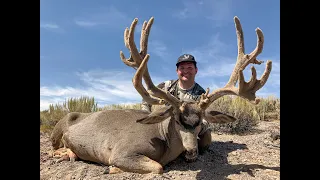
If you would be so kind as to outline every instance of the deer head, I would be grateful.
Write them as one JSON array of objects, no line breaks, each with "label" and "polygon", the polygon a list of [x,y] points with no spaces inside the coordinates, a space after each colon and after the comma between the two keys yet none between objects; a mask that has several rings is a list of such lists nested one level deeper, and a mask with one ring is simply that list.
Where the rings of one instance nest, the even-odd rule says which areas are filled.
[{"label": "deer head", "polygon": [[[210,104],[219,98],[226,95],[235,95],[245,99],[254,104],[260,103],[256,95],[256,91],[263,87],[267,80],[271,71],[272,61],[267,61],[265,70],[261,78],[257,80],[255,67],[251,67],[252,74],[251,79],[246,83],[244,79],[243,70],[250,64],[259,64],[263,63],[255,58],[262,52],[264,39],[261,29],[257,28],[256,31],[258,40],[256,48],[249,54],[245,54],[244,49],[244,42],[242,28],[238,17],[234,17],[237,37],[238,51],[238,55],[236,64],[232,72],[229,80],[225,86],[215,90],[209,94],[209,88],[207,88],[206,93],[202,94],[200,100],[193,102],[187,102],[181,101],[168,92],[164,90],[157,88],[153,83],[148,72],[147,63],[149,59],[149,54],[147,54],[147,50],[148,38],[154,18],[152,16],[149,21],[143,23],[140,42],[140,51],[139,53],[134,41],[134,33],[135,27],[138,21],[137,18],[133,20],[130,29],[126,28],[124,34],[125,45],[130,50],[130,56],[127,60],[121,50],[120,57],[125,64],[137,70],[132,80],[135,88],[145,101],[154,105],[163,105],[166,101],[171,106],[163,106],[150,114],[144,118],[138,120],[136,122],[148,124],[161,122],[170,117],[171,123],[180,138],[185,149],[189,152],[186,156],[193,160],[197,153],[197,137],[201,129],[202,120],[204,119],[212,123],[224,123],[236,121],[234,117],[215,111],[206,111]],[[147,89],[142,85],[142,77],[144,79]],[[236,87],[237,80],[239,83],[238,87]]]}]

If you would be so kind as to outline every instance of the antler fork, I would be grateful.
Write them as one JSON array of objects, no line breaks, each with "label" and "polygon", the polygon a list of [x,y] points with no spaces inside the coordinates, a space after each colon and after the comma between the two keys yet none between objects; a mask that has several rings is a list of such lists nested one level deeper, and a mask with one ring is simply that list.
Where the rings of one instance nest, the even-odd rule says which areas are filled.
[{"label": "antler fork", "polygon": [[[169,93],[158,88],[153,83],[147,68],[147,62],[149,58],[149,54],[147,54],[148,36],[149,36],[151,27],[153,23],[154,18],[152,16],[148,22],[144,21],[142,28],[141,34],[140,45],[140,54],[138,51],[134,41],[134,31],[138,20],[136,17],[133,21],[130,27],[130,29],[126,28],[124,34],[124,38],[125,46],[129,49],[130,53],[130,58],[126,59],[122,51],[120,51],[120,56],[122,61],[127,65],[137,70],[137,71],[133,79],[133,84],[136,89],[146,102],[153,105],[160,104],[164,104],[164,101],[166,101],[172,105],[177,107],[180,102],[179,100]],[[148,90],[145,89],[142,83],[142,76],[146,84]]]},{"label": "antler fork", "polygon": [[[264,37],[261,29],[259,28],[256,29],[257,39],[257,45],[255,49],[249,54],[245,54],[244,41],[243,33],[239,18],[235,15],[234,20],[236,29],[238,49],[238,55],[236,64],[228,82],[223,88],[218,89],[214,91],[208,95],[209,87],[206,93],[202,95],[202,96],[199,102],[200,107],[206,108],[213,102],[217,99],[225,95],[234,95],[239,96],[245,99],[254,104],[258,104],[260,100],[256,96],[256,91],[263,87],[269,77],[272,67],[272,61],[269,60],[267,61],[265,70],[263,74],[259,80],[257,78],[256,70],[253,66],[251,67],[252,75],[249,81],[245,82],[244,78],[243,71],[250,63],[255,64],[259,64],[263,63],[255,58],[261,53],[263,49]],[[237,88],[235,85],[239,79],[239,85]]]}]

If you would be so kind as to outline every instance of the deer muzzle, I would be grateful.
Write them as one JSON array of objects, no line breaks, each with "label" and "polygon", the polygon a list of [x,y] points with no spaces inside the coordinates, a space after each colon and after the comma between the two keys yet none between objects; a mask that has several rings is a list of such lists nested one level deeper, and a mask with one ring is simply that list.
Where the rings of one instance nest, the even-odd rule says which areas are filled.
[{"label": "deer muzzle", "polygon": [[188,150],[190,151],[185,151],[185,156],[184,156],[186,161],[188,162],[192,162],[196,161],[198,154],[198,152],[197,147],[196,149]]},{"label": "deer muzzle", "polygon": [[182,143],[184,147],[185,151],[186,150],[184,155],[186,160],[186,161],[191,162],[196,160],[198,155],[198,151],[197,136],[193,133],[192,132],[180,131],[180,132],[182,139]]}]

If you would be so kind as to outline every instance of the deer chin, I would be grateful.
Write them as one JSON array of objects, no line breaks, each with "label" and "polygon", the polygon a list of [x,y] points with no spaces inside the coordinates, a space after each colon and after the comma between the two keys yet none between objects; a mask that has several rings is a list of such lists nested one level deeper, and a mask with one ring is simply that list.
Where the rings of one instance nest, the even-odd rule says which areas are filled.
[{"label": "deer chin", "polygon": [[193,162],[197,160],[198,154],[197,150],[192,150],[190,151],[185,151],[184,156],[186,161],[189,162]]}]

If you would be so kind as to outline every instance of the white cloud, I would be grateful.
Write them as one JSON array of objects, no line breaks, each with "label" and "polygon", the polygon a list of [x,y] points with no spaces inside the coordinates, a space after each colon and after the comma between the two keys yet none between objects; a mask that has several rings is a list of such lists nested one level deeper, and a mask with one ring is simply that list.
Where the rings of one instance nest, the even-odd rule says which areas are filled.
[{"label": "white cloud", "polygon": [[230,76],[231,73],[233,69],[235,64],[234,63],[230,64],[226,63],[216,64],[216,63],[213,65],[209,65],[205,67],[205,68],[198,72],[198,76],[199,78],[212,77],[226,76]]},{"label": "white cloud", "polygon": [[156,55],[162,58],[163,59],[167,59],[165,58],[169,55],[168,51],[169,52],[165,44],[162,42],[158,40],[153,40],[149,42],[149,50],[151,53]]},{"label": "white cloud", "polygon": [[[224,86],[225,84],[224,83],[226,82],[220,82],[218,83],[210,83],[208,87],[209,89],[209,93],[211,93],[211,92]],[[207,87],[202,87],[206,90]]]},{"label": "white cloud", "polygon": [[99,24],[100,23],[87,21],[75,20],[75,22],[78,26],[89,27],[90,27],[94,26],[99,25]]},{"label": "white cloud", "polygon": [[202,64],[207,63],[211,64],[216,62],[220,62],[222,60],[220,59],[230,60],[230,58],[226,59],[224,58],[226,57],[222,57],[221,54],[225,53],[227,49],[230,49],[230,46],[220,40],[220,36],[218,32],[217,34],[212,35],[207,44],[202,45],[204,46],[197,47],[193,49],[186,49],[184,53],[189,53],[195,56],[195,57],[197,61],[198,62]]},{"label": "white cloud", "polygon": [[40,23],[40,27],[46,29],[57,29],[60,27],[56,24],[50,23]]},{"label": "white cloud", "polygon": [[[134,74],[133,68],[131,72],[113,71],[103,71],[99,70],[86,72],[80,72],[76,73],[81,81],[86,84],[85,86],[79,87],[44,86],[40,87],[40,110],[48,109],[49,104],[62,104],[66,99],[84,96],[94,97],[100,107],[109,104],[129,104],[141,102],[141,97],[132,85],[132,78]],[[228,79],[229,74],[232,70],[233,66],[232,64],[220,64],[220,66],[211,67],[214,69],[213,73],[205,74],[207,70],[202,70],[204,75],[202,77],[198,76],[199,81],[197,80],[204,88],[209,87],[211,92],[216,89],[224,86]],[[275,61],[273,62],[274,68],[266,85],[257,92],[257,96],[268,97],[266,96],[274,95],[279,97],[279,88],[280,84],[279,75],[279,62]],[[157,84],[168,79],[163,79],[163,77],[152,75],[153,83]],[[246,75],[246,81],[250,76],[250,70]],[[264,69],[265,64],[261,65],[261,69]],[[225,75],[225,77],[221,79],[221,75]],[[205,79],[210,79],[207,83]],[[258,78],[262,75],[258,74]]]},{"label": "white cloud", "polygon": [[45,100],[41,100],[40,98],[40,110],[44,110],[48,109],[48,108],[51,103],[52,102]]},{"label": "white cloud", "polygon": [[[167,47],[167,46],[164,42],[160,40],[161,38],[161,34],[163,34],[163,31],[159,28],[153,24],[151,28],[149,37],[148,42],[148,53],[153,57],[154,55],[159,57],[163,60],[171,59],[170,58],[170,52]],[[140,42],[142,26],[144,21],[148,22],[149,19],[138,19],[138,22],[135,28],[134,40],[137,47],[138,51],[140,51]],[[122,26],[130,28],[131,22],[126,25]],[[128,52],[125,53],[130,53],[126,50],[128,49],[123,50]]]},{"label": "white cloud", "polygon": [[[141,97],[135,89],[132,84],[132,78],[134,74],[126,72],[114,71],[113,72],[96,70],[97,71],[81,72],[76,73],[82,82],[83,81],[87,86],[79,87],[61,87],[57,86],[51,87],[46,86],[40,87],[40,111],[48,108],[50,104],[55,104],[64,102],[66,99],[84,96],[94,97],[97,101],[99,106],[103,106],[107,104],[121,104],[123,103],[128,104],[133,103],[137,103],[141,102]],[[152,77],[155,84],[160,82],[164,79],[157,77]]]},{"label": "white cloud", "polygon": [[186,19],[200,17],[204,17],[207,19],[214,21],[215,26],[220,26],[225,20],[229,21],[232,14],[232,1],[230,0],[200,0],[202,1],[194,0],[185,0],[187,1],[183,1],[183,7],[180,9],[176,10],[173,14],[174,17],[181,19]]},{"label": "white cloud", "polygon": [[185,53],[189,53],[195,56],[196,60],[201,68],[202,69],[199,69],[197,77],[202,78],[212,77],[223,76],[229,76],[234,66],[236,59],[229,56],[225,56],[226,50],[231,48],[230,47],[230,46],[220,40],[220,35],[218,34],[214,34],[205,45],[197,47],[193,49],[187,50],[185,50]]},{"label": "white cloud", "polygon": [[[220,64],[217,66],[209,66],[200,72],[199,73],[199,78],[215,78],[224,77],[225,79],[225,83],[227,82],[235,65],[235,63],[231,64],[223,63],[225,64]],[[266,84],[264,85],[263,89],[267,89],[265,90],[269,91],[279,92],[280,84],[280,77],[279,62],[273,60],[272,69]],[[251,71],[250,66],[254,66],[257,71],[257,79],[260,79],[266,67],[266,62],[259,65],[254,65],[250,64],[244,71],[245,81],[249,81],[249,80],[251,76]],[[260,90],[258,92],[262,93],[260,91]]]},{"label": "white cloud", "polygon": [[266,98],[272,96],[280,98],[280,96],[279,89],[272,89],[268,88],[265,86],[263,87],[257,91],[256,96],[259,97]]},{"label": "white cloud", "polygon": [[62,104],[65,100],[66,99],[59,97],[52,97],[50,98],[44,98],[40,99],[40,111],[49,109],[49,105],[54,104],[59,104],[57,103]]},{"label": "white cloud", "polygon": [[40,28],[44,29],[48,31],[60,33],[65,31],[60,27],[60,26],[55,23],[40,22]]},{"label": "white cloud", "polygon": [[74,95],[76,96],[87,95],[87,91],[86,93],[84,90],[72,88],[73,87],[63,87],[65,88],[57,87],[40,87],[40,96],[67,96]]},{"label": "white cloud", "polygon": [[118,27],[124,27],[124,24],[130,22],[130,20],[126,15],[126,14],[120,11],[116,8],[112,6],[111,6],[107,8],[95,9],[95,11],[91,13],[85,13],[87,14],[81,16],[74,19],[74,23],[79,26],[88,28],[93,27],[99,26]]}]

